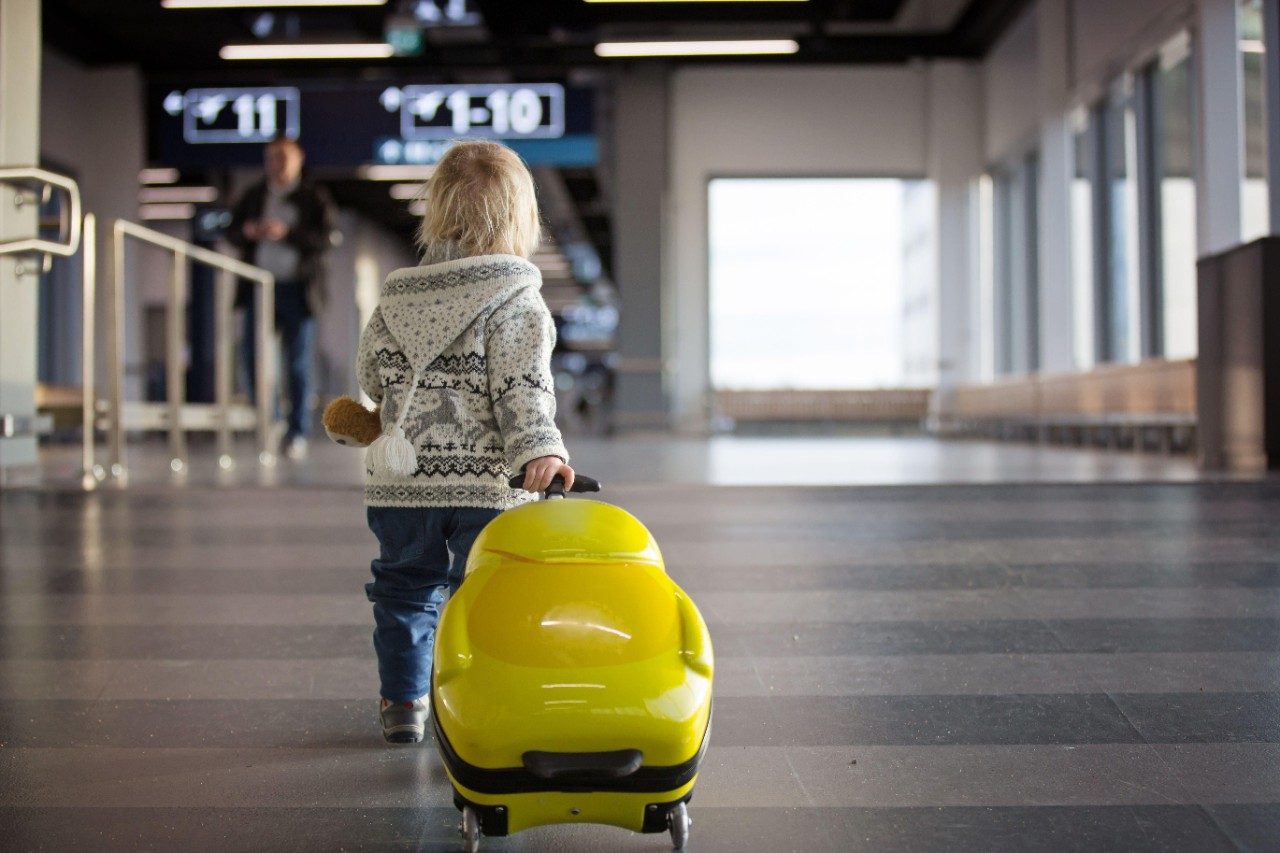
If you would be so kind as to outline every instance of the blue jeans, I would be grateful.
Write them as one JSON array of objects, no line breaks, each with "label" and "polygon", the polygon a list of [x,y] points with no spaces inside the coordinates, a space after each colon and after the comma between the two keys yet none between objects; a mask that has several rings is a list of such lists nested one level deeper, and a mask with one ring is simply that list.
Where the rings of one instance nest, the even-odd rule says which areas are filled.
[{"label": "blue jeans", "polygon": [[[275,325],[281,336],[281,349],[284,385],[289,403],[286,439],[309,436],[312,419],[313,373],[315,342],[315,321],[306,302],[304,285],[296,282],[278,282],[275,291]],[[256,384],[256,360],[254,346],[256,331],[256,299],[247,305],[244,312],[243,359],[248,371],[247,385],[250,395],[254,395]]]},{"label": "blue jeans", "polygon": [[373,581],[365,586],[375,617],[374,646],[378,658],[382,697],[392,701],[413,701],[428,694],[435,632],[446,594],[455,591],[463,579],[466,559],[478,534],[501,510],[477,508],[438,508],[368,507],[368,525],[379,541],[380,557],[372,562]]}]

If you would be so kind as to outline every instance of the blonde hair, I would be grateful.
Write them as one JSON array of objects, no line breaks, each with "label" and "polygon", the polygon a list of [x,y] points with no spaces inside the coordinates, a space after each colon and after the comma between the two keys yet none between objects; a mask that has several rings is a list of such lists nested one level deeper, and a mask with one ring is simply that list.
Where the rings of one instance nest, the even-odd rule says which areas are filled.
[{"label": "blonde hair", "polygon": [[418,242],[422,248],[449,245],[465,256],[505,253],[529,258],[539,245],[541,226],[533,179],[523,160],[511,149],[495,141],[475,140],[456,143],[445,154],[424,186],[426,208],[418,233]]}]

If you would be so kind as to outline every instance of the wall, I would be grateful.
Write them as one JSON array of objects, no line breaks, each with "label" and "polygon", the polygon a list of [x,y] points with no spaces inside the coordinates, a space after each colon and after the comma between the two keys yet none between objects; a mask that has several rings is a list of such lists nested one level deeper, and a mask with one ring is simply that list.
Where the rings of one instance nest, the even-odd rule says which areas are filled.
[{"label": "wall", "polygon": [[326,396],[358,393],[354,364],[360,332],[376,305],[380,286],[388,273],[395,269],[416,264],[416,259],[409,246],[364,217],[352,211],[342,211],[338,220],[343,239],[330,258],[329,303],[317,326],[317,392]]},{"label": "wall", "polygon": [[[111,67],[90,69],[46,46],[43,53],[41,99],[41,158],[56,169],[70,171],[80,184],[84,211],[96,214],[98,221],[99,287],[105,283],[106,250],[109,244],[109,221],[114,218],[137,219],[137,175],[143,164],[145,143],[141,77],[134,67]],[[81,305],[79,287],[59,296],[59,326],[67,332],[65,339],[74,349],[77,363],[81,346],[79,336]],[[126,291],[126,330],[127,360],[135,364],[141,356],[141,312],[135,283]],[[105,377],[103,358],[98,357],[99,377]],[[100,318],[106,307],[100,293],[98,304]],[[106,351],[99,345],[99,357]]]},{"label": "wall", "polygon": [[1072,83],[1082,94],[1086,94],[1120,72],[1138,55],[1155,49],[1190,21],[1194,5],[1192,0],[1073,0],[1070,4],[1070,43],[1073,60]]},{"label": "wall", "polygon": [[876,176],[921,177],[927,176],[926,77],[925,67],[787,67],[685,68],[674,73],[669,94],[670,165],[663,276],[663,339],[667,381],[675,426],[698,431],[707,427],[708,358],[707,181],[713,176]]},{"label": "wall", "polygon": [[1039,40],[1036,22],[1036,9],[1034,3],[1019,17],[993,49],[983,64],[985,133],[984,150],[989,164],[1024,152],[1034,144],[1040,118],[1039,57]]}]

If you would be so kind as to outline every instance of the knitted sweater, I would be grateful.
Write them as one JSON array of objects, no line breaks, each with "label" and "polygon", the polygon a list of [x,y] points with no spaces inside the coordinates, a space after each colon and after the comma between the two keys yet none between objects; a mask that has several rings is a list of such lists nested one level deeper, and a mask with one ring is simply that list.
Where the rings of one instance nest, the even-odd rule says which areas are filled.
[{"label": "knitted sweater", "polygon": [[[417,454],[417,469],[405,479],[366,467],[365,503],[370,506],[511,508],[535,496],[506,486],[506,480],[532,459],[550,455],[569,458],[554,422],[555,398],[549,360],[556,336],[550,313],[539,293],[541,272],[531,263],[514,255],[486,255],[397,270],[389,275],[381,290],[379,305],[360,337],[357,372],[362,390],[381,405],[383,429],[396,422],[405,404],[404,432]],[[413,376],[417,376],[416,390],[409,394]]]}]

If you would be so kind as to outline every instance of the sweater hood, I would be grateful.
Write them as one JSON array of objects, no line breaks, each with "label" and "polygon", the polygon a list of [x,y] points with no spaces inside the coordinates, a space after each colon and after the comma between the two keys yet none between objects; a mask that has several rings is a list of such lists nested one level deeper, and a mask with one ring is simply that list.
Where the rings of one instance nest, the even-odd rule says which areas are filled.
[{"label": "sweater hood", "polygon": [[381,288],[380,307],[384,321],[415,372],[422,372],[480,316],[497,308],[527,288],[540,289],[541,277],[539,269],[526,259],[514,255],[496,254],[470,257],[422,266],[399,269],[389,275]]}]

